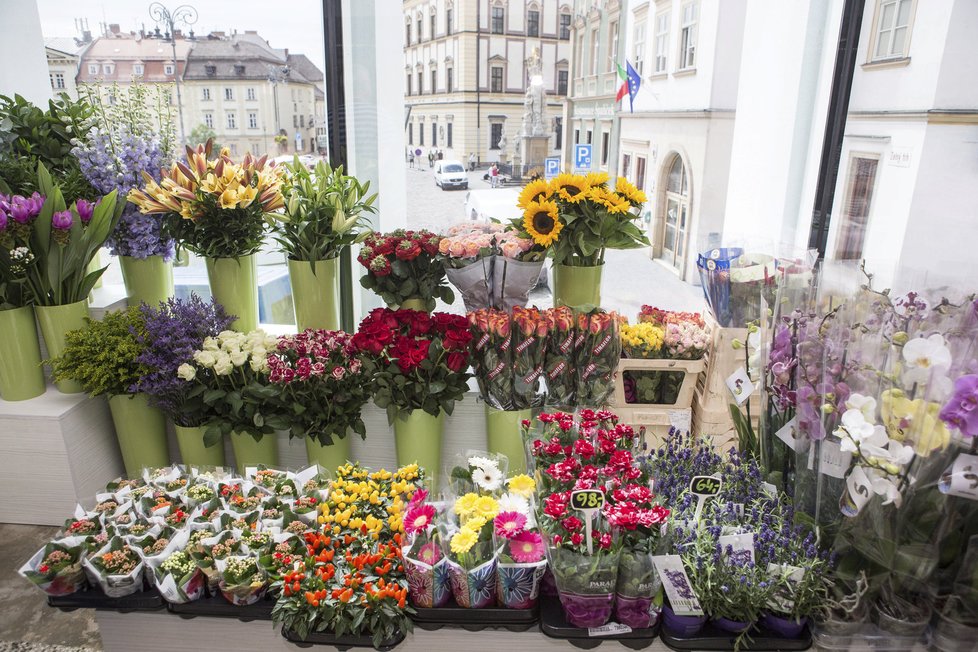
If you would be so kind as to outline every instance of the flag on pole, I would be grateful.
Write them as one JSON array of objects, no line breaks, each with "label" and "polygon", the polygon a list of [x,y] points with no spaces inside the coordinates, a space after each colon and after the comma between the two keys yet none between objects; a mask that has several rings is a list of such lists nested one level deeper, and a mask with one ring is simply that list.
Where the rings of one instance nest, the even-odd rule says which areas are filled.
[{"label": "flag on pole", "polygon": [[638,92],[641,85],[641,77],[635,70],[630,63],[626,59],[627,73],[627,79],[628,91],[630,102],[630,110],[632,113],[634,109],[633,107],[634,99]]},{"label": "flag on pole", "polygon": [[622,81],[620,88],[618,89],[615,101],[618,102],[628,93],[628,76],[624,68],[620,64],[616,62],[617,70],[619,76]]}]

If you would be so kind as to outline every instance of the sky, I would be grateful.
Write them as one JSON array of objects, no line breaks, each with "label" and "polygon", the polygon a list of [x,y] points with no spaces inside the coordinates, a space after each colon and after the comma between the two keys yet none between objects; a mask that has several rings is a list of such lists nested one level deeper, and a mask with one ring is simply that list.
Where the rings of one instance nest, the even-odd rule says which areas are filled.
[{"label": "sky", "polygon": [[[162,3],[171,10],[182,4],[189,4],[197,9],[199,17],[193,28],[196,35],[205,35],[211,31],[238,32],[253,28],[275,48],[288,48],[291,53],[304,54],[324,71],[324,51],[322,43],[322,6],[320,0],[289,0],[272,4],[265,0],[201,0],[186,2],[167,0]],[[75,18],[87,18],[89,30],[96,36],[102,34],[101,24],[119,23],[123,32],[138,31],[143,28],[150,32],[155,26],[149,14],[150,0],[37,0],[43,37],[73,37],[80,34],[75,27]]]}]

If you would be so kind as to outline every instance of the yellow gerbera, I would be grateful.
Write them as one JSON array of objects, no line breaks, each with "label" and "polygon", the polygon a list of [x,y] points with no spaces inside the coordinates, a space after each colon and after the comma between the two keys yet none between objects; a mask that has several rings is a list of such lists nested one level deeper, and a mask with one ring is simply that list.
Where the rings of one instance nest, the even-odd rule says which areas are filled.
[{"label": "yellow gerbera", "polygon": [[570,203],[576,203],[586,198],[587,191],[590,187],[586,177],[567,173],[561,173],[550,182],[550,186],[552,191],[559,195],[560,198]]},{"label": "yellow gerbera", "polygon": [[647,202],[647,197],[644,192],[640,190],[633,184],[624,177],[618,177],[616,184],[615,191],[630,202],[634,204],[643,204]]},{"label": "yellow gerbera", "polygon": [[498,512],[498,504],[496,500],[489,496],[480,496],[475,503],[475,511],[477,515],[489,519],[494,518]]},{"label": "yellow gerbera", "polygon": [[451,551],[456,554],[466,554],[478,540],[478,535],[470,530],[463,529],[452,536],[450,543]]},{"label": "yellow gerbera", "polygon": [[525,497],[529,497],[533,492],[535,488],[535,480],[526,474],[520,474],[511,478],[507,481],[507,485],[510,492]]},{"label": "yellow gerbera", "polygon": [[551,198],[552,191],[548,182],[542,179],[538,179],[528,183],[522,190],[517,201],[517,206],[524,210],[531,202],[538,201],[536,202]]},{"label": "yellow gerbera", "polygon": [[563,226],[560,220],[556,201],[544,200],[546,201],[531,201],[524,210],[523,227],[536,244],[548,247],[556,241]]},{"label": "yellow gerbera", "polygon": [[587,174],[585,178],[587,182],[591,187],[602,186],[608,182],[609,176],[606,172],[601,171],[597,172],[592,172]]},{"label": "yellow gerbera", "polygon": [[488,521],[486,517],[480,515],[476,515],[464,521],[463,528],[469,530],[478,534],[481,529],[485,526]]},{"label": "yellow gerbera", "polygon": [[454,508],[457,514],[464,517],[473,513],[476,511],[476,503],[478,499],[478,495],[473,493],[467,493],[456,500]]}]

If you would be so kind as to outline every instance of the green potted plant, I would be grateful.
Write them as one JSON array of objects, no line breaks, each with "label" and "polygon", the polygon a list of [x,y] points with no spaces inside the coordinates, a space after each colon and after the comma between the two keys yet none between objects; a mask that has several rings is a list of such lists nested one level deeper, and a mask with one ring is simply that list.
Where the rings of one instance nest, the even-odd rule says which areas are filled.
[{"label": "green potted plant", "polygon": [[126,310],[107,313],[101,322],[87,319],[87,327],[67,333],[65,347],[61,355],[51,362],[56,381],[72,380],[79,383],[86,392],[93,396],[107,395],[127,475],[136,478],[144,467],[159,468],[169,464],[165,419],[159,410],[149,405],[147,395],[135,391],[146,368],[137,360],[144,349],[138,339],[145,329],[145,318],[138,308],[133,307]]},{"label": "green potted plant", "polygon": [[321,160],[312,172],[297,159],[287,167],[289,174],[283,190],[285,201],[284,217],[275,224],[275,237],[287,256],[297,326],[299,331],[311,328],[334,330],[340,328],[339,263],[340,252],[370,235],[370,225],[366,214],[375,212],[376,193],[368,196],[369,182],[362,184],[354,177],[345,175],[341,166],[334,169]]}]

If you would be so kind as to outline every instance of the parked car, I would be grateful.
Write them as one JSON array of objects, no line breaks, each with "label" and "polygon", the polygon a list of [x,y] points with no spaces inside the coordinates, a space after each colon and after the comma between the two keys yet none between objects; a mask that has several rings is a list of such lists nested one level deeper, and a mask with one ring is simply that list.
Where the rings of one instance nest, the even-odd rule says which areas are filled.
[{"label": "parked car", "polygon": [[451,188],[457,188],[468,189],[468,178],[464,166],[460,161],[454,160],[442,160],[435,162],[434,175],[436,184],[444,190]]}]

